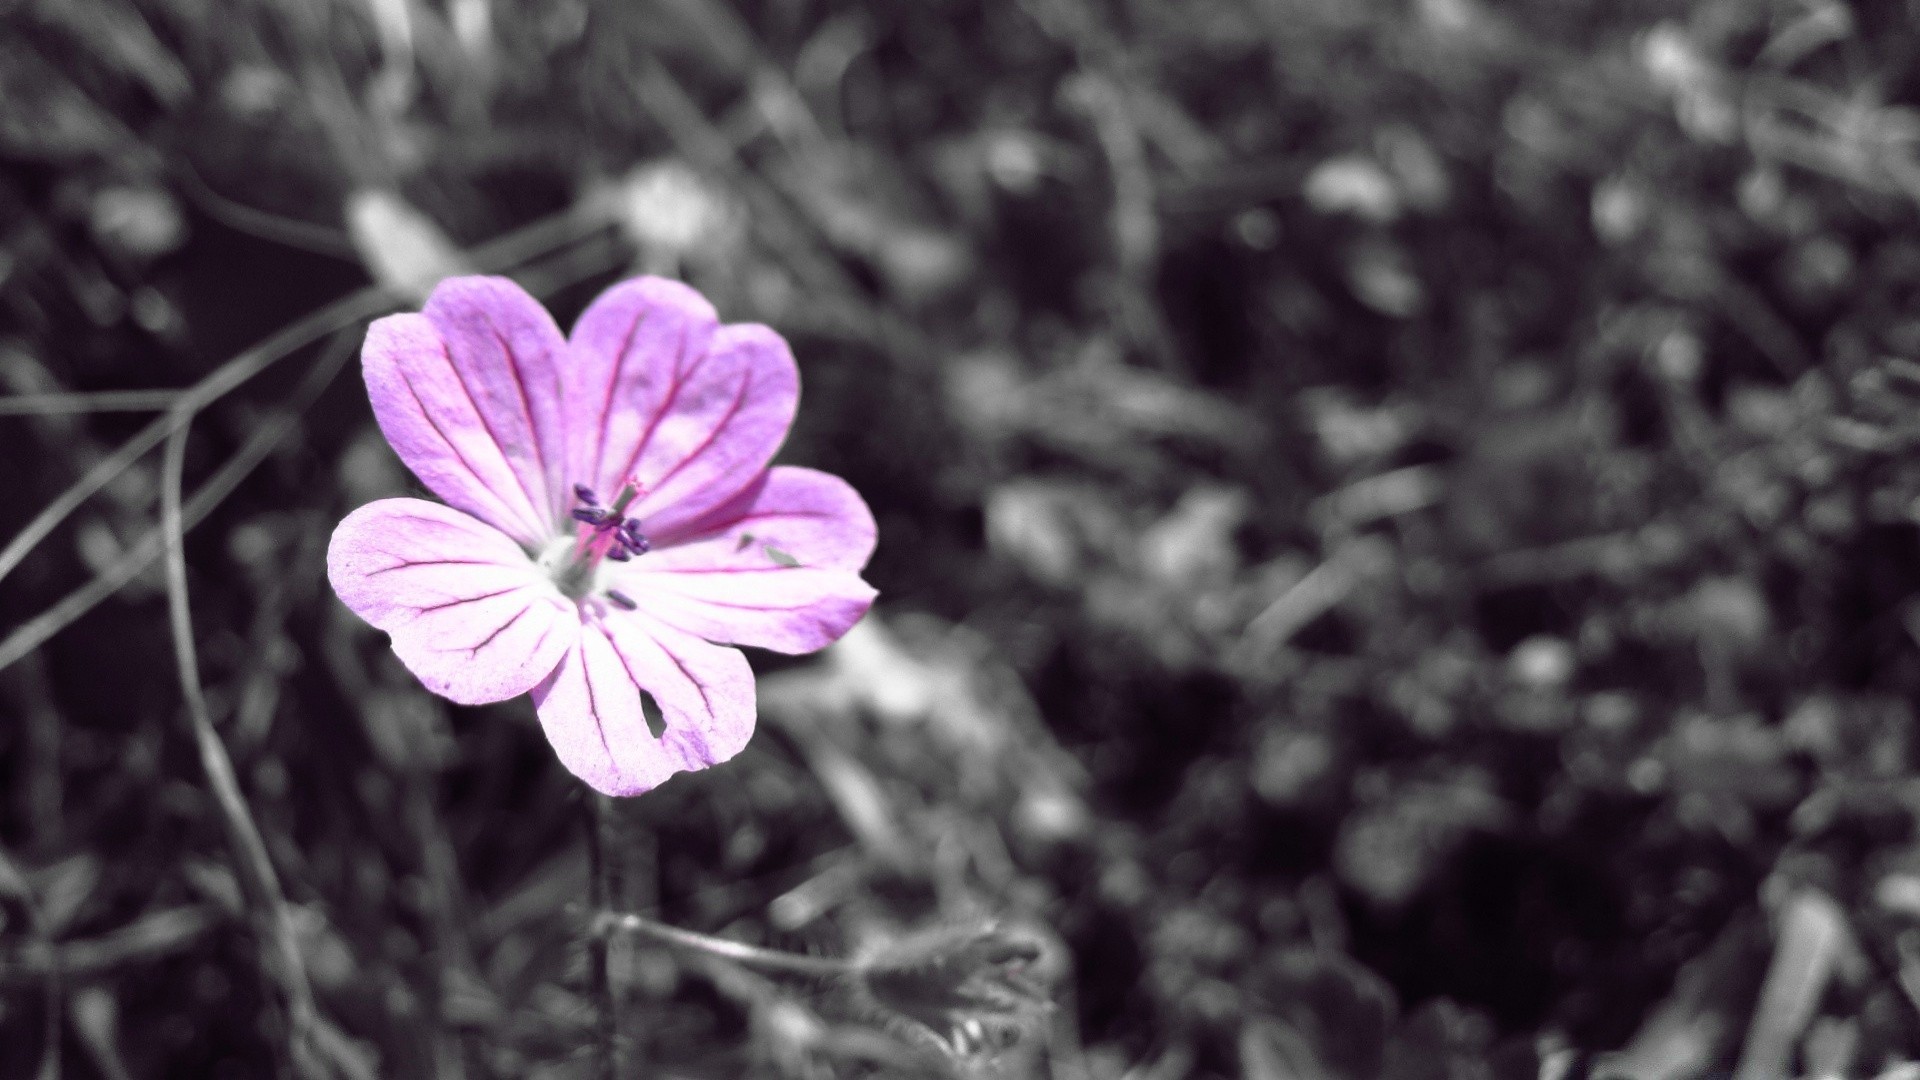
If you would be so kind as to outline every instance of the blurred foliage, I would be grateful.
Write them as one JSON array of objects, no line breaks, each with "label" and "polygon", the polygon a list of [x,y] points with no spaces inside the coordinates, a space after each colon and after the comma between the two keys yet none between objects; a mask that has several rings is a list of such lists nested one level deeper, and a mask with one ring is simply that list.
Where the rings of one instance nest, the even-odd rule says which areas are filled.
[{"label": "blurred foliage", "polygon": [[[448,0],[13,0],[0,10],[0,380],[9,395],[168,389],[373,276],[402,293],[458,264],[457,249],[568,207],[611,224],[582,243],[622,264],[551,298],[562,323],[623,272],[684,275],[733,319],[769,321],[795,342],[807,397],[786,456],[851,478],[880,517],[877,615],[822,659],[760,662],[763,730],[740,760],[619,806],[614,906],[794,951],[866,957],[988,918],[1038,939],[1057,1005],[1007,1050],[939,1066],[980,1075],[1295,1078],[1914,1076],[1920,1049],[1920,605],[1920,36],[1905,6],[1834,1],[1030,0],[1007,2]],[[583,801],[519,703],[459,710],[426,696],[325,588],[320,553],[347,508],[410,487],[347,378],[188,540],[207,695],[281,875],[341,1076],[595,1076]],[[0,1076],[270,1076],[282,1028],[180,711],[158,579],[151,571],[0,674]],[[927,1075],[952,1017],[881,1023],[872,1004],[616,937],[624,1075],[816,1077]],[[156,467],[126,471],[4,581],[7,633],[122,560],[155,520]],[[137,427],[124,413],[0,416],[0,514],[9,536]],[[222,400],[195,429],[189,482],[225,462],[290,391],[279,372]]]}]

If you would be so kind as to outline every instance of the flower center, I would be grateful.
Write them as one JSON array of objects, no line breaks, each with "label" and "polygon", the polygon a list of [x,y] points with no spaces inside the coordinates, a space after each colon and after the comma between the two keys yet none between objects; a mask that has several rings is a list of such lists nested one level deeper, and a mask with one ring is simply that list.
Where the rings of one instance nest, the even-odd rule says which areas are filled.
[{"label": "flower center", "polygon": [[[571,599],[580,600],[592,590],[597,568],[603,558],[621,563],[650,551],[651,545],[637,519],[625,516],[625,510],[640,493],[640,485],[630,479],[623,487],[611,506],[603,506],[593,490],[582,484],[575,484],[573,490],[580,505],[570,512],[570,517],[579,523],[576,537],[567,550],[554,552],[542,561],[548,564],[559,590]],[[615,590],[608,590],[608,595],[621,607],[631,609],[634,602]]]}]

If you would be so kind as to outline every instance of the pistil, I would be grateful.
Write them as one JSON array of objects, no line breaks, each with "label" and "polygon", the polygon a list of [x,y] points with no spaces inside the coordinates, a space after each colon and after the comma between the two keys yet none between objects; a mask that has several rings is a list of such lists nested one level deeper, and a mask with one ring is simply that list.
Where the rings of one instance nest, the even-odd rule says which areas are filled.
[{"label": "pistil", "polygon": [[592,489],[582,484],[574,484],[573,491],[581,505],[570,511],[571,518],[579,523],[579,534],[570,559],[555,572],[555,579],[564,594],[577,599],[590,591],[595,569],[602,558],[617,562],[625,562],[650,550],[651,546],[637,519],[626,517],[625,511],[641,493],[640,485],[630,480],[624,485],[611,506],[603,506]]}]

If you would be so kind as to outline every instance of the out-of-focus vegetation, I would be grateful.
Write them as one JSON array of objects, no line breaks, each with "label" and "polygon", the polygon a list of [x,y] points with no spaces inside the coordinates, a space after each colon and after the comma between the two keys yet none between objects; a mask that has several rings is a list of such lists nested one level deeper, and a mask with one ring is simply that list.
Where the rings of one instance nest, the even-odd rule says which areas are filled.
[{"label": "out-of-focus vegetation", "polygon": [[[806,394],[787,457],[851,478],[880,517],[876,615],[821,659],[761,663],[762,731],[741,759],[620,806],[608,848],[613,908],[791,952],[860,957],[986,921],[1041,941],[1056,1006],[1011,1049],[938,1067],[1005,1077],[1465,1078],[1920,1075],[1920,929],[1920,228],[1920,33],[1899,3],[1185,0],[619,2],[10,0],[0,10],[0,379],[22,402],[0,417],[0,539],[10,539],[170,402],[173,391],[373,277],[404,297],[482,241],[555,214],[560,224],[504,256],[568,321],[601,285],[633,271],[684,275],[733,319],[771,322],[795,342]],[[552,759],[525,702],[456,710],[425,694],[325,589],[321,552],[347,508],[413,486],[378,436],[351,367],[348,329],[209,403],[186,446],[187,565],[206,702],[280,878],[320,1035],[299,1068],[337,1076],[588,1077],[599,1069],[583,791]],[[193,745],[168,634],[155,451],[113,477],[0,581],[0,1076],[287,1076],[286,998]],[[611,960],[623,1076],[930,1076],[946,1016],[615,937]]]}]

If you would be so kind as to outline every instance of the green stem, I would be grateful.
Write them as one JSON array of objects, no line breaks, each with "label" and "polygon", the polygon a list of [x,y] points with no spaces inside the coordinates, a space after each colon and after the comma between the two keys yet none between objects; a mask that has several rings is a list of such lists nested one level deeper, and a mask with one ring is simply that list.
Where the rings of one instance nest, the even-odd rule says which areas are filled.
[{"label": "green stem", "polygon": [[766,971],[815,977],[832,977],[845,974],[851,966],[846,960],[808,956],[767,949],[674,927],[637,914],[602,911],[595,920],[596,938],[614,931],[636,933],[670,945],[689,949]]}]

